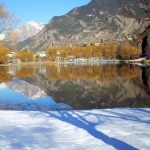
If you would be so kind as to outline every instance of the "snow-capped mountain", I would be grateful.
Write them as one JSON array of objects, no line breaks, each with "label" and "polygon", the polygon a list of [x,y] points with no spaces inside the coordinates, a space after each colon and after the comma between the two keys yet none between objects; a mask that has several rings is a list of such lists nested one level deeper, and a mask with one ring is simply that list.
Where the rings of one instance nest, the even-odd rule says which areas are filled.
[{"label": "snow-capped mountain", "polygon": [[45,92],[35,85],[33,85],[25,81],[17,79],[13,79],[12,81],[5,83],[0,83],[0,110],[40,110],[52,110],[71,109],[73,108],[69,105],[64,103],[56,103],[51,97],[47,96]]},{"label": "snow-capped mountain", "polygon": [[72,107],[67,104],[61,103],[56,103],[52,98],[48,96],[36,99],[36,101],[32,99],[27,97],[21,93],[14,91],[9,88],[5,88],[0,90],[0,110],[28,110],[32,111],[37,110],[55,110],[68,109],[70,110],[71,108]]},{"label": "snow-capped mountain", "polygon": [[[26,22],[25,24],[18,28],[13,31],[17,34],[18,38],[18,42],[19,40],[20,42],[25,40],[36,35],[36,34],[42,30],[45,25],[44,23],[37,22],[31,21],[30,22]],[[0,34],[0,40],[3,40],[3,38],[6,42],[9,38],[9,33],[8,36],[3,34]]]},{"label": "snow-capped mountain", "polygon": [[0,83],[0,89],[5,89],[7,87],[5,83]]},{"label": "snow-capped mountain", "polygon": [[4,34],[0,34],[0,40],[3,40],[5,36]]},{"label": "snow-capped mountain", "polygon": [[7,87],[13,90],[14,91],[19,92],[17,93],[21,93],[27,97],[31,99],[37,100],[35,99],[41,98],[46,96],[46,93],[38,87],[34,85],[30,84],[29,83],[22,80],[14,79],[13,80],[4,84],[0,84],[0,88],[4,88]]},{"label": "snow-capped mountain", "polygon": [[35,35],[40,31],[43,29],[44,25],[45,24],[37,22],[31,21],[30,22],[26,22],[24,25],[19,28],[15,30],[17,32],[19,39],[19,41],[22,41]]}]

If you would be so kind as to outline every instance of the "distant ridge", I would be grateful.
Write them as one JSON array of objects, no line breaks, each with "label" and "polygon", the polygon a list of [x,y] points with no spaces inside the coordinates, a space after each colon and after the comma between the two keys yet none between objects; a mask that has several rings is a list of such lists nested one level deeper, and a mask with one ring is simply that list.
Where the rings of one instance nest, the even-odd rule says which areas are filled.
[{"label": "distant ridge", "polygon": [[[36,52],[37,51],[41,51],[46,50],[49,46],[69,43],[73,44],[92,43],[99,42],[100,40],[107,41],[105,42],[112,40],[122,40],[122,39],[131,37],[131,36],[139,34],[145,28],[146,24],[142,23],[138,23],[132,16],[128,15],[120,10],[119,4],[117,0],[92,0],[91,2],[86,5],[72,9],[66,14],[62,16],[57,16],[53,17],[45,27],[37,34],[35,36],[20,43],[19,46],[20,49],[25,48],[27,48]],[[131,1],[133,4],[133,0],[122,0],[122,3],[126,5],[130,3]],[[136,9],[136,14],[139,15],[138,9]],[[134,8],[134,6],[131,7]]]},{"label": "distant ridge", "polygon": [[[42,30],[45,25],[46,24],[38,22],[32,21],[28,22],[25,23],[25,24],[18,28],[13,31],[16,32],[19,41],[23,41],[29,38],[34,36],[39,32]],[[8,39],[7,35],[1,34],[0,35],[0,40],[3,40],[3,38],[6,42]]]}]

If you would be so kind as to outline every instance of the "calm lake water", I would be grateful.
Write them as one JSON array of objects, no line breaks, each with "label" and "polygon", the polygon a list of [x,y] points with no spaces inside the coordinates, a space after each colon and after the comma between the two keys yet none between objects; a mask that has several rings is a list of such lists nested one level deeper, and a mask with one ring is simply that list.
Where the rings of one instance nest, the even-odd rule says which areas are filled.
[{"label": "calm lake water", "polygon": [[66,109],[64,110],[77,109],[100,109],[105,108],[128,107],[135,107],[133,108],[142,107],[150,107],[150,68],[146,67],[142,67],[138,65],[124,64],[115,65],[109,64],[102,65],[90,64],[92,65],[82,64],[75,65],[67,64],[52,64],[45,66],[24,66],[26,67],[16,66],[0,67],[0,109],[3,110],[59,110]]}]

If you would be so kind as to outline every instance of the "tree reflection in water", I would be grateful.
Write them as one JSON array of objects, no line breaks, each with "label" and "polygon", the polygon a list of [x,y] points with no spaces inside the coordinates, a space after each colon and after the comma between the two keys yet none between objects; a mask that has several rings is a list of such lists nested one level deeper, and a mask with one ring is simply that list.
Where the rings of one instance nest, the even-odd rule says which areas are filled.
[{"label": "tree reflection in water", "polygon": [[57,103],[65,103],[71,105],[75,109],[109,108],[118,107],[150,107],[150,100],[149,102],[150,96],[150,72],[149,68],[142,68],[138,66],[129,64],[109,65],[110,64],[102,65],[98,65],[90,64],[92,65],[82,64],[75,65],[67,64],[50,64],[46,66],[32,66],[20,67],[14,66],[6,67],[2,67],[0,71],[0,82],[6,82],[10,80],[14,77],[19,79],[24,80],[38,86],[42,90],[49,96],[53,98]]},{"label": "tree reflection in water", "polygon": [[[50,80],[58,80],[63,79],[61,80],[78,79],[84,78],[89,79],[95,79],[101,81],[101,82],[106,81],[116,81],[118,77],[118,76],[124,79],[130,79],[135,78],[139,76],[141,76],[142,72],[141,68],[137,67],[139,66],[125,65],[84,65],[86,66],[78,65],[63,65],[51,64],[53,65],[43,66],[41,70],[41,67],[30,66],[22,67],[13,66],[7,67],[1,67],[0,72],[0,81],[3,82],[11,80],[11,77],[14,77],[18,78],[23,77],[28,77],[33,76],[38,73],[42,73],[47,76]],[[146,75],[145,72],[146,71],[143,71],[143,75]]]}]

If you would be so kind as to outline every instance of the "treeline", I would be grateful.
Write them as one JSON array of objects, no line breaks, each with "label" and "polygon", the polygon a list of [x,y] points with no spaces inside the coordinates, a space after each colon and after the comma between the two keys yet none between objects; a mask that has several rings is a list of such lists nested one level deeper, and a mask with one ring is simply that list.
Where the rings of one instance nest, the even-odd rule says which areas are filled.
[{"label": "treeline", "polygon": [[[81,46],[72,46],[68,45],[58,46],[53,46],[49,47],[46,51],[46,59],[51,61],[62,60],[67,60],[81,58],[87,58],[85,59],[94,58],[98,58],[98,59],[102,58],[106,58],[106,59],[110,58],[115,59],[115,58],[123,60],[128,59],[135,59],[140,57],[141,55],[141,50],[136,47],[136,46],[124,44],[118,44],[114,42],[106,43],[101,42],[98,46],[93,45]],[[14,50],[15,55],[11,56],[12,57],[9,56],[10,52],[10,49],[2,42],[0,42],[0,63],[3,64],[7,62],[8,62],[8,60],[18,59],[22,62],[34,61],[33,60],[37,58],[35,56],[34,58],[34,53],[31,51],[26,50],[20,51]]]},{"label": "treeline", "polygon": [[21,62],[32,61],[34,60],[34,53],[31,51],[25,50],[21,51],[17,50],[14,50],[12,53],[14,53],[14,55],[10,56],[8,55],[11,55],[10,51],[11,53],[11,49],[7,46],[6,46],[4,42],[0,41],[0,64],[3,64],[8,62],[8,60],[19,59]]},{"label": "treeline", "polygon": [[0,42],[0,64],[3,64],[7,62],[7,55],[9,52],[9,48],[6,46],[5,45],[3,42]]},{"label": "treeline", "polygon": [[22,51],[17,51],[16,53],[16,57],[18,60],[19,58],[21,62],[26,62],[35,60],[34,59],[34,53],[31,51],[26,50]]},{"label": "treeline", "polygon": [[64,60],[68,60],[72,58],[74,59],[81,58],[90,58],[92,57],[101,58],[103,57],[107,59],[110,58],[115,58],[124,60],[127,59],[135,59],[140,57],[141,55],[141,50],[135,46],[127,44],[118,44],[115,42],[110,42],[106,44],[102,42],[97,45],[98,46],[93,45],[83,46],[70,46],[66,45],[62,46],[53,46],[48,48],[46,52],[47,54],[47,58],[52,61],[59,60],[57,59]]}]

